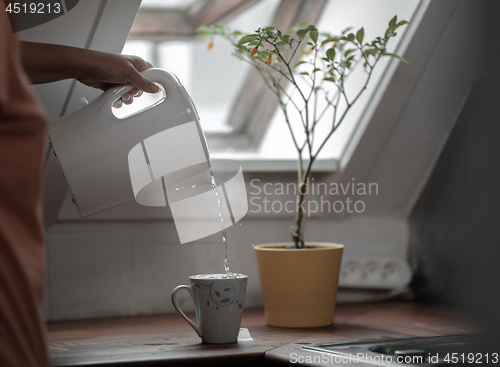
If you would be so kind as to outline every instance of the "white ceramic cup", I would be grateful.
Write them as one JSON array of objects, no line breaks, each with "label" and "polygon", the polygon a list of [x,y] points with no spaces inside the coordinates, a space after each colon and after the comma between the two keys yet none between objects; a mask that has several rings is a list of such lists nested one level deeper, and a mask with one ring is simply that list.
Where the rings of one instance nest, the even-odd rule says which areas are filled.
[{"label": "white ceramic cup", "polygon": [[[179,285],[173,290],[171,298],[176,311],[189,323],[201,338],[203,343],[210,343],[214,344],[225,343],[233,343],[237,342],[241,321],[247,282],[248,277],[246,275],[238,274],[231,278],[220,278],[220,274],[205,274],[201,275],[194,275],[189,277],[191,285]],[[176,297],[177,292],[182,289],[186,289],[190,294],[193,299],[198,326],[186,316],[177,303]]]}]

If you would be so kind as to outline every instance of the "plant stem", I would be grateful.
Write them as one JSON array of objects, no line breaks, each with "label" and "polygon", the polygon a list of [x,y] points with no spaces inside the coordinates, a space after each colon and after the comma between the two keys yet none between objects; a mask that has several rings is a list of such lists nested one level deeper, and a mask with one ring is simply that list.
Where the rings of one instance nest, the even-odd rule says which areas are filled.
[{"label": "plant stem", "polygon": [[[359,98],[367,88],[368,85],[372,74],[370,73],[369,73],[366,79],[363,87],[356,96],[347,107],[339,120],[339,121],[336,125],[334,120],[334,125],[318,149],[315,154],[317,156],[324,146],[336,129],[340,126],[351,107]],[[373,65],[374,68],[381,56],[378,56]],[[343,84],[342,87],[343,89]]]},{"label": "plant stem", "polygon": [[301,234],[302,224],[303,226],[304,206],[305,196],[307,192],[308,185],[307,185],[311,170],[315,157],[310,155],[310,159],[307,168],[307,169],[304,173],[303,168],[302,152],[300,152],[299,157],[299,172],[298,176],[299,191],[297,199],[297,210],[295,220],[295,224],[292,228],[292,232],[291,234],[296,248],[304,248],[304,241]]}]

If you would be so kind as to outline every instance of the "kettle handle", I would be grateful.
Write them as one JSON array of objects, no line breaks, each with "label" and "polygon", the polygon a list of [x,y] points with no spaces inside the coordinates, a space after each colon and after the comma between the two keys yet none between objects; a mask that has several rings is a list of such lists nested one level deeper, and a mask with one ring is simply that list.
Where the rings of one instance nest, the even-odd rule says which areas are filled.
[{"label": "kettle handle", "polygon": [[[48,135],[52,143],[57,142],[72,134],[83,126],[97,114],[101,114],[102,118],[101,121],[109,121],[113,123],[124,120],[115,116],[112,111],[112,104],[123,95],[134,88],[132,85],[122,85],[108,89],[93,101],[87,105],[72,113],[50,122],[47,128]],[[151,68],[140,72],[149,81],[161,84],[167,96],[171,94],[173,88],[178,88],[183,95],[188,98],[194,111],[196,109],[189,96],[177,77],[172,73],[160,68]]]},{"label": "kettle handle", "polygon": [[[152,82],[158,83],[162,85],[168,97],[168,92],[169,84],[173,82],[175,84],[180,87],[182,86],[179,80],[174,74],[167,71],[163,69],[157,68],[152,68],[142,71],[141,73],[145,78]],[[94,101],[96,105],[100,106],[100,108],[111,107],[114,102],[119,98],[134,88],[134,86],[130,84],[123,86],[118,86],[107,90],[100,96]]]}]

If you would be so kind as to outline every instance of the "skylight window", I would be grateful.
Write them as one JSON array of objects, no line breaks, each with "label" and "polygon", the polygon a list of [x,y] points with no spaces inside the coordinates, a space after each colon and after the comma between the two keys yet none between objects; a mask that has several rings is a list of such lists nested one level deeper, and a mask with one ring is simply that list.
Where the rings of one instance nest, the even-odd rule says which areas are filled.
[{"label": "skylight window", "polygon": [[[129,39],[125,45],[123,52],[138,55],[153,62],[156,66],[167,69],[177,75],[191,95],[199,112],[202,127],[205,131],[212,156],[218,158],[229,158],[247,161],[289,161],[289,165],[280,165],[294,170],[297,154],[280,110],[277,107],[269,121],[264,121],[263,133],[255,136],[248,135],[252,128],[248,126],[238,129],[238,125],[231,121],[231,113],[246,83],[251,66],[231,56],[232,49],[228,42],[222,39],[215,39],[212,50],[207,50],[207,42],[197,43],[193,31],[192,37],[169,37],[165,34],[165,39]],[[411,20],[421,0],[375,0],[371,1],[353,0],[331,0],[326,2],[318,19],[314,22],[319,30],[337,34],[349,26],[356,30],[363,26],[365,30],[365,39],[371,39],[384,33],[390,19],[395,15],[400,19]],[[392,59],[388,57],[382,59],[372,75],[368,89],[352,109],[340,127],[321,152],[319,160],[328,161],[330,170],[337,166],[333,162],[339,160],[344,152],[375,93],[381,91],[381,82]],[[250,33],[260,27],[272,24],[276,14],[280,9],[281,0],[262,0],[244,10],[225,24],[231,28]],[[141,7],[159,6],[160,2],[166,7],[185,9],[196,5],[196,1],[175,1],[144,0]],[[354,70],[346,83],[347,94],[350,88],[354,90],[364,83],[365,73],[361,65]],[[405,26],[389,44],[389,52],[403,52],[400,45],[406,30]],[[330,124],[326,121],[318,126],[317,141],[320,141],[321,133],[325,134]],[[298,128],[299,120],[291,123]],[[318,161],[317,168],[322,164]]]},{"label": "skylight window", "polygon": [[[349,26],[356,30],[364,26],[365,32],[365,39],[371,39],[384,33],[390,19],[397,13],[399,19],[410,19],[418,6],[419,0],[402,1],[398,0],[368,1],[336,0],[327,3],[317,24],[317,29],[338,35]],[[340,127],[332,137],[319,155],[319,159],[338,160],[342,155],[368,103],[372,97],[391,59],[387,57],[381,60],[374,71],[368,88],[358,102],[353,107]],[[295,159],[297,154],[281,111],[277,107],[260,147],[255,151],[249,152],[223,152],[216,155],[226,157],[231,156],[243,159]],[[361,64],[354,71],[346,82],[346,90],[358,90],[365,80],[365,73]],[[323,123],[318,124],[317,136],[316,140],[320,141],[330,127],[331,118],[325,116]],[[389,43],[389,52],[395,52],[404,34],[404,29]],[[295,130],[299,130],[301,124],[298,118],[293,122]]]}]

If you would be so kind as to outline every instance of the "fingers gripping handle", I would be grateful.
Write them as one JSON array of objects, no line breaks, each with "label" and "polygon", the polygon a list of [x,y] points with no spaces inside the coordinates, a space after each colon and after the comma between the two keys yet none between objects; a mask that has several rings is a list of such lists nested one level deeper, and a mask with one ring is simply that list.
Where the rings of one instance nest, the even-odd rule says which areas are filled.
[{"label": "fingers gripping handle", "polygon": [[191,286],[185,285],[178,285],[173,291],[171,297],[172,303],[174,307],[181,317],[183,317],[188,323],[197,333],[201,338],[202,336],[202,332],[200,327],[192,322],[184,313],[180,308],[177,303],[176,296],[178,291],[182,289],[186,289],[193,298]]},{"label": "fingers gripping handle", "polygon": [[[151,69],[146,69],[140,73],[148,80],[152,82],[157,83],[162,85],[167,95],[168,95],[168,90],[174,85],[180,85],[178,78],[173,74],[166,71],[162,69],[153,68]],[[135,88],[133,85],[122,85],[107,90],[97,99],[101,100],[97,104],[104,108],[110,107],[115,101],[126,93]]]}]

